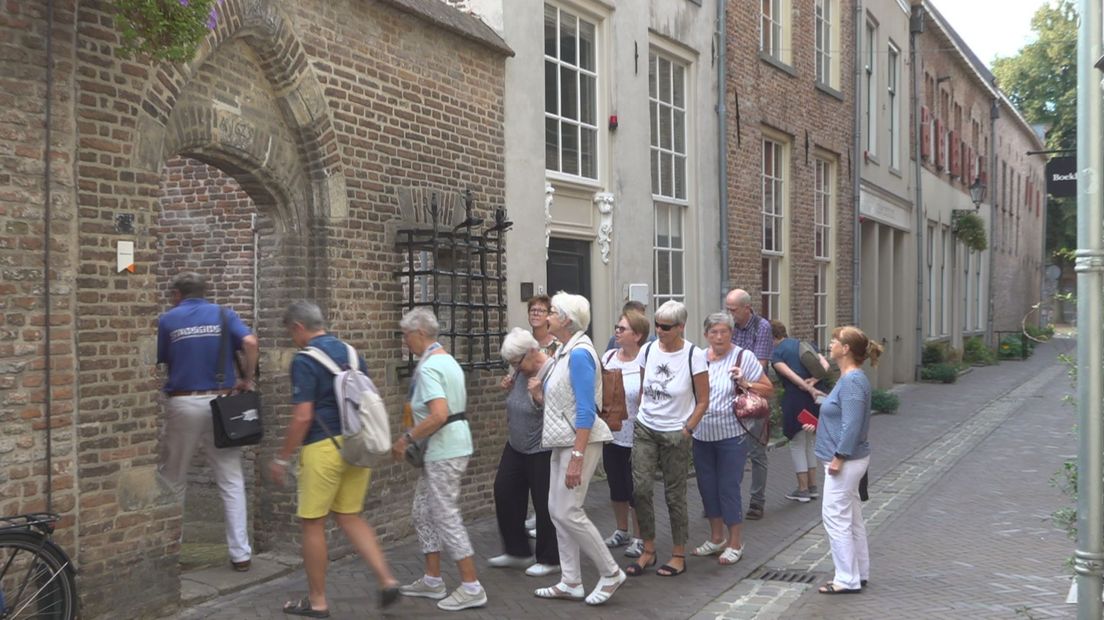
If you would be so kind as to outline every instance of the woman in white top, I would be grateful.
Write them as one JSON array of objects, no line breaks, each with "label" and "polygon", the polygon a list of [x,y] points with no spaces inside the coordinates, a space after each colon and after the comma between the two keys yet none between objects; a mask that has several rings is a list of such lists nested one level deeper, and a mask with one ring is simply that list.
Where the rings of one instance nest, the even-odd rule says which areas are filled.
[{"label": "woman in white top", "polygon": [[709,344],[707,355],[709,366],[709,403],[705,415],[694,430],[693,451],[697,483],[711,528],[711,538],[693,551],[696,556],[720,555],[718,562],[723,565],[735,564],[742,557],[743,549],[741,530],[743,515],[741,500],[741,484],[750,442],[758,439],[749,436],[741,421],[736,418],[733,407],[736,397],[736,385],[765,397],[772,396],[774,389],[761,364],[752,351],[739,347],[732,342],[734,320],[728,313],[713,313],[704,322],[705,336]]},{"label": "woman in white top", "polygon": [[684,304],[671,300],[659,307],[654,315],[658,340],[642,347],[637,362],[643,371],[642,397],[633,435],[633,468],[634,504],[644,545],[640,558],[625,569],[630,576],[640,576],[656,562],[655,521],[652,500],[655,471],[662,471],[667,506],[672,530],[672,557],[656,571],[659,576],[671,577],[680,575],[686,571],[685,548],[688,536],[688,518],[686,496],[686,484],[690,459],[691,434],[703,416],[709,400],[709,388],[705,352],[682,338],[688,314]]},{"label": "woman in white top", "polygon": [[603,464],[606,472],[617,530],[604,541],[611,548],[629,545],[625,552],[626,557],[639,557],[643,548],[643,539],[630,537],[628,527],[630,512],[634,523],[634,531],[639,537],[640,529],[635,513],[631,508],[633,491],[631,450],[633,443],[633,424],[640,404],[641,382],[641,370],[636,360],[641,347],[649,336],[649,324],[643,313],[633,310],[628,310],[622,314],[614,328],[615,343],[617,348],[607,351],[603,358],[603,368],[609,370],[621,370],[628,418],[622,422],[621,430],[613,432],[613,440],[603,446]]}]

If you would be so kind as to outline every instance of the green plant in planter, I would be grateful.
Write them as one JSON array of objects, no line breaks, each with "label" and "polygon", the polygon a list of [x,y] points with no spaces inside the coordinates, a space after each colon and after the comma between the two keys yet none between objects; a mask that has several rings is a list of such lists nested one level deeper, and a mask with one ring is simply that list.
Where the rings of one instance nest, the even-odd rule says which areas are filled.
[{"label": "green plant in planter", "polygon": [[208,32],[218,25],[218,6],[222,5],[225,0],[115,0],[115,22],[122,35],[122,44],[118,52],[124,56],[149,55],[153,60],[179,62],[187,62],[193,58],[196,50]]},{"label": "green plant in planter", "polygon": [[872,391],[871,406],[872,410],[876,412],[891,414],[896,413],[900,405],[900,401],[898,396],[886,390],[876,389]]},{"label": "green plant in planter", "polygon": [[976,336],[965,339],[964,344],[963,361],[968,364],[975,365],[991,365],[997,363],[997,356],[989,347],[985,345],[983,338],[979,336]]},{"label": "green plant in planter", "polygon": [[943,343],[937,342],[932,342],[924,344],[922,351],[922,364],[925,366],[942,363],[945,361],[945,357],[946,351]]},{"label": "green plant in planter", "polygon": [[983,251],[988,248],[984,221],[978,214],[968,210],[955,210],[952,224],[954,233],[970,250]]},{"label": "green plant in planter", "polygon": [[925,381],[930,381],[950,384],[956,382],[958,377],[958,370],[955,366],[944,363],[941,363],[928,366],[923,366],[921,370],[921,379]]}]

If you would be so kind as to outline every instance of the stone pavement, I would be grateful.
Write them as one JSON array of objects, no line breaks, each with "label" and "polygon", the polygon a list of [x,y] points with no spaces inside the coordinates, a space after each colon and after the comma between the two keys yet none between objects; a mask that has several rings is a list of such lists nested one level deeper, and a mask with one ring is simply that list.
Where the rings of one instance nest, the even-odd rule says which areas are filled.
[{"label": "stone pavement", "polygon": [[[757,569],[793,564],[830,573],[830,561],[824,566],[818,503],[796,504],[782,497],[795,484],[787,449],[772,450],[766,519],[745,524],[745,558],[735,567],[719,567],[714,561],[691,558],[687,574],[668,580],[652,573],[631,581],[603,608],[534,599],[532,589],[556,580],[527,578],[521,572],[486,568],[485,559],[501,551],[493,518],[482,518],[468,524],[491,604],[460,615],[473,618],[540,617],[619,618],[628,613],[640,618],[741,617],[976,617],[988,612],[996,617],[1015,617],[1014,608],[1024,606],[1041,618],[1068,584],[1062,563],[1073,547],[1045,518],[1063,499],[1046,481],[1075,447],[1070,441],[1074,410],[1058,401],[1068,384],[1055,362],[1055,354],[1069,343],[1041,345],[1031,360],[976,369],[953,385],[906,385],[897,389],[903,405],[896,416],[876,416],[871,426],[873,502],[879,502],[880,511],[868,504],[874,583],[860,596],[831,598],[807,593],[806,586],[747,578]],[[200,604],[177,614],[177,618],[286,618],[278,609],[285,599],[305,593],[305,576],[297,570],[290,575]],[[331,563],[327,590],[334,618],[383,617],[375,609],[375,580],[360,559],[348,558]],[[406,541],[387,550],[397,577],[405,583],[422,574],[415,542]],[[605,483],[596,481],[588,497],[587,510],[604,534],[613,526]],[[426,600],[403,600],[385,616],[447,617]],[[664,511],[657,491],[660,561],[670,549]],[[691,545],[705,539],[707,529],[702,519],[691,519]],[[692,483],[689,495],[692,516],[699,513],[700,500]],[[457,584],[454,566],[446,566],[445,577],[451,588]],[[583,576],[590,586],[597,577],[586,561]]]},{"label": "stone pavement", "polygon": [[[695,618],[751,619],[783,618],[1043,618],[1071,616],[1076,609],[1064,602],[1071,574],[1064,561],[1072,554],[1072,542],[1050,521],[1051,512],[1069,501],[1048,482],[1066,459],[1075,456],[1074,409],[1060,401],[1071,390],[1063,367],[1052,363],[1023,378],[1023,384],[982,408],[978,413],[898,465],[871,485],[871,499],[863,506],[870,533],[871,582],[861,595],[828,597],[815,592],[816,587],[830,579],[833,567],[822,527],[817,525],[765,564],[767,568],[809,571],[817,576],[810,585],[747,579],[716,599]],[[1034,364],[1054,359],[1057,349],[1069,346],[1066,342],[1038,348]],[[1015,373],[1013,363],[999,367]],[[877,445],[873,444],[875,458],[881,455]]]}]

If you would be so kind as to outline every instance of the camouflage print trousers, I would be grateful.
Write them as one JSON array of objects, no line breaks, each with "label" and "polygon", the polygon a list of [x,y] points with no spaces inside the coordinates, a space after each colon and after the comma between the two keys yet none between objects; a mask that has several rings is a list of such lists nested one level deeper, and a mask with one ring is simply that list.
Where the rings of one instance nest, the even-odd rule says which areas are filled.
[{"label": "camouflage print trousers", "polygon": [[634,506],[640,526],[640,537],[646,540],[655,540],[655,514],[653,504],[653,490],[656,470],[662,472],[666,505],[669,513],[673,545],[684,545],[688,538],[687,480],[689,468],[692,440],[679,431],[663,432],[650,429],[638,421],[634,426],[632,456]]}]

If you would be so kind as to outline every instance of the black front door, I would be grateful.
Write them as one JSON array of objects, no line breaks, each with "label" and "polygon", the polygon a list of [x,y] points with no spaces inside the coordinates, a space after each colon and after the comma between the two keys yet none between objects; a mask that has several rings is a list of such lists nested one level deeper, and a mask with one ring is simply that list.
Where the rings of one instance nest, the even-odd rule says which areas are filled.
[{"label": "black front door", "polygon": [[547,289],[550,296],[561,291],[582,295],[589,300],[591,296],[589,260],[590,248],[588,242],[575,240],[551,238],[549,244],[547,267]]}]

